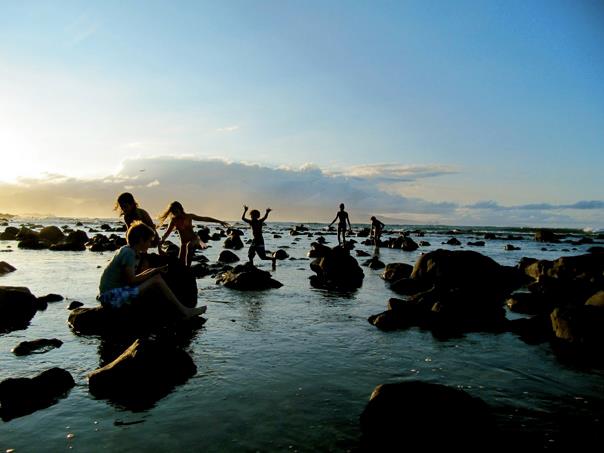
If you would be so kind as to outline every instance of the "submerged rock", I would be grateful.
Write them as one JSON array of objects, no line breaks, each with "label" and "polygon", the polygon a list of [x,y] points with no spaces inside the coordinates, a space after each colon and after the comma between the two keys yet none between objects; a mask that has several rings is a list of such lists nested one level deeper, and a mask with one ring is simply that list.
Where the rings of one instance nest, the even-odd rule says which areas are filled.
[{"label": "submerged rock", "polygon": [[60,340],[56,339],[36,339],[38,340],[26,341],[19,343],[16,347],[12,349],[12,353],[18,356],[28,355],[34,353],[42,353],[59,347],[64,343]]},{"label": "submerged rock", "polygon": [[385,281],[389,282],[393,282],[398,280],[402,278],[408,278],[413,270],[413,266],[405,263],[388,263],[385,269],[381,276]]},{"label": "submerged rock", "polygon": [[248,262],[218,275],[216,282],[222,284],[227,288],[241,290],[262,290],[281,287],[283,284],[272,278],[270,272],[259,269]]},{"label": "submerged rock", "polygon": [[438,384],[416,381],[411,381],[391,384],[383,384],[375,388],[360,418],[362,434],[362,450],[367,451],[415,451],[419,449],[423,451],[487,451],[492,448],[496,431],[493,417],[487,404],[463,391]]},{"label": "submerged rock", "polygon": [[129,405],[144,406],[151,404],[167,394],[175,386],[185,382],[196,373],[197,369],[192,359],[187,352],[172,345],[150,340],[137,340],[118,357],[110,363],[90,373],[88,379],[90,393],[99,398],[106,398]]},{"label": "submerged rock", "polygon": [[0,261],[0,276],[4,275],[8,273],[13,272],[17,269],[8,263],[3,261]]},{"label": "submerged rock", "polygon": [[37,410],[48,407],[56,403],[57,400],[76,384],[75,383],[70,373],[60,368],[51,368],[32,378],[10,378],[0,382],[0,416],[5,421],[35,412]]}]

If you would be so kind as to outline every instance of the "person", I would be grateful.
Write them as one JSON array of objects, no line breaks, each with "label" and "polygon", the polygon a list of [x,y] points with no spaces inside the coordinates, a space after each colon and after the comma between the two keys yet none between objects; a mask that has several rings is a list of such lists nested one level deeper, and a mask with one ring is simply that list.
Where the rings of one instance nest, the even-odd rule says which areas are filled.
[{"label": "person", "polygon": [[140,304],[154,297],[159,293],[163,295],[163,299],[169,303],[185,318],[189,318],[203,314],[208,307],[189,308],[182,304],[177,298],[161,276],[162,273],[167,271],[167,266],[148,268],[137,274],[135,270],[141,255],[145,253],[151,245],[155,235],[154,230],[141,221],[133,221],[126,233],[127,244],[118,250],[102,273],[99,285],[99,294],[97,298],[105,308],[116,309],[135,304]]},{"label": "person", "polygon": [[371,223],[371,235],[373,238],[374,244],[376,248],[379,247],[380,243],[380,237],[384,227],[385,227],[385,224],[380,221],[374,216],[370,217]]},{"label": "person", "polygon": [[179,253],[179,258],[184,265],[190,266],[196,248],[205,249],[207,246],[193,230],[193,221],[211,222],[220,224],[225,227],[229,227],[228,223],[211,217],[207,217],[185,212],[181,203],[177,201],[173,201],[169,206],[165,212],[159,216],[162,226],[168,217],[171,217],[168,228],[160,240],[160,246],[175,228],[178,231],[181,242]]},{"label": "person", "polygon": [[249,206],[244,205],[244,210],[241,219],[251,226],[253,238],[252,243],[248,252],[248,256],[250,264],[253,265],[253,259],[256,254],[263,260],[272,260],[272,270],[276,269],[276,257],[270,257],[266,256],[264,240],[262,234],[262,227],[272,209],[267,208],[264,216],[261,219],[259,210],[254,209],[250,211],[250,220],[245,217]]},{"label": "person", "polygon": [[[348,222],[348,230],[349,234],[352,233],[352,229],[349,218],[348,213],[344,210],[345,206],[343,202],[339,206],[340,210],[337,212],[336,216],[333,221],[329,225],[330,228],[337,220],[338,222],[338,233],[337,231],[339,245],[346,245],[345,238],[347,229],[346,226]],[[340,234],[343,237],[340,240]]]},{"label": "person", "polygon": [[128,192],[124,192],[118,196],[114,209],[114,210],[119,211],[119,215],[123,217],[127,228],[129,228],[134,221],[140,221],[147,225],[155,231],[154,240],[151,247],[157,247],[159,244],[159,236],[155,228],[155,225],[150,215],[143,209],[139,207],[132,194]]}]

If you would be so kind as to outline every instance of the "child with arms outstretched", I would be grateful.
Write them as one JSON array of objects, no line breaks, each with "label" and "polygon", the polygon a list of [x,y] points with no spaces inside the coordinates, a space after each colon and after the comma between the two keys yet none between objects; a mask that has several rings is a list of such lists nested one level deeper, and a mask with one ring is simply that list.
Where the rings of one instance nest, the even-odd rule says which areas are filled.
[{"label": "child with arms outstretched", "polygon": [[196,248],[205,249],[207,246],[193,230],[193,221],[211,222],[220,224],[224,227],[229,227],[228,223],[211,217],[199,216],[195,214],[185,212],[181,203],[175,201],[170,204],[168,208],[159,218],[162,225],[168,217],[171,217],[168,228],[160,240],[160,246],[175,228],[178,232],[180,237],[181,243],[179,254],[179,258],[183,264],[190,266]]},{"label": "child with arms outstretched", "polygon": [[248,256],[251,264],[253,265],[253,259],[256,254],[263,260],[272,260],[272,269],[276,269],[276,257],[267,257],[266,254],[264,240],[262,234],[262,227],[272,209],[267,208],[264,217],[260,218],[260,212],[255,209],[250,211],[250,219],[247,219],[245,216],[249,206],[244,205],[244,210],[242,216],[242,220],[251,226],[253,237],[252,243],[248,252]]}]

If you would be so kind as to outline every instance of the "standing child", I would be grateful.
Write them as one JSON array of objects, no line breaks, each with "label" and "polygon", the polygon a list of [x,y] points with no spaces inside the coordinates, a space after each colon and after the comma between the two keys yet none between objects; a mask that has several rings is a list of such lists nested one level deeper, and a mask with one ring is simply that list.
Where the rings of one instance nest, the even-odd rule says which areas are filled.
[{"label": "standing child", "polygon": [[[338,222],[338,241],[339,245],[346,245],[345,239],[347,229],[346,226],[348,222],[348,232],[352,234],[352,229],[349,218],[348,213],[344,210],[345,206],[342,202],[339,207],[341,209],[337,213],[335,219],[329,224],[330,228],[337,220]],[[340,234],[343,237],[340,240]]]},{"label": "standing child", "polygon": [[167,230],[160,240],[160,246],[175,228],[178,232],[180,237],[181,243],[179,254],[179,258],[185,266],[190,266],[192,261],[195,248],[205,249],[207,246],[193,230],[193,221],[211,222],[220,224],[225,227],[229,227],[228,223],[211,217],[199,216],[195,214],[185,212],[181,203],[175,201],[170,204],[168,208],[159,218],[162,225],[168,217],[171,217],[169,225]]},{"label": "standing child", "polygon": [[182,304],[177,298],[160,275],[167,270],[167,266],[147,269],[136,275],[135,270],[141,255],[145,253],[150,246],[155,236],[155,231],[145,224],[139,221],[134,221],[126,233],[127,245],[123,246],[114,256],[103,272],[100,281],[98,299],[104,307],[114,309],[133,304],[138,304],[155,297],[158,293],[181,313],[183,317],[188,318],[203,314],[208,307],[189,308]]},{"label": "standing child", "polygon": [[159,236],[155,229],[155,225],[147,211],[139,207],[132,194],[127,192],[119,195],[115,205],[114,210],[119,210],[120,216],[123,216],[126,227],[129,228],[134,221],[140,221],[150,227],[155,231],[155,236],[152,245],[154,247],[158,246],[159,242]]},{"label": "standing child", "polygon": [[267,257],[266,254],[264,240],[262,234],[262,227],[272,209],[267,208],[264,217],[260,218],[260,212],[255,209],[250,211],[250,220],[245,217],[248,207],[244,205],[244,210],[242,216],[242,220],[251,226],[253,237],[252,243],[248,252],[248,256],[251,264],[253,265],[253,259],[256,254],[258,254],[259,258],[263,260],[272,260],[272,270],[276,269],[276,257]]},{"label": "standing child", "polygon": [[384,227],[385,227],[385,224],[380,221],[374,216],[370,217],[371,223],[371,235],[373,238],[375,248],[379,247],[380,243],[380,237]]}]

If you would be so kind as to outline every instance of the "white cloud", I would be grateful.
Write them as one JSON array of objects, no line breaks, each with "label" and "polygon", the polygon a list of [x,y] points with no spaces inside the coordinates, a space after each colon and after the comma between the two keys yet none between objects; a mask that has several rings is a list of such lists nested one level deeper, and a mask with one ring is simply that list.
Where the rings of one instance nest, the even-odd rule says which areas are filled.
[{"label": "white cloud", "polygon": [[384,191],[383,177],[408,173],[410,177],[427,177],[441,171],[448,175],[448,170],[436,167],[395,168],[391,172],[385,165],[371,166],[373,170],[357,171],[353,178],[347,175],[328,173],[311,164],[298,168],[273,168],[261,165],[184,157],[131,158],[126,160],[118,174],[96,179],[80,179],[51,175],[46,179],[27,179],[25,184],[0,183],[0,205],[4,211],[18,214],[26,212],[51,212],[57,215],[104,217],[116,214],[112,210],[117,196],[124,191],[132,191],[138,202],[154,216],[173,200],[181,201],[187,211],[230,220],[240,218],[243,203],[260,210],[270,206],[274,211],[270,218],[277,220],[331,222],[340,203],[344,202],[353,222],[366,223],[370,214],[402,223],[431,223],[469,225],[574,226],[601,228],[604,224],[604,203],[596,201],[555,206],[542,203],[504,208],[494,201],[465,206],[446,201],[433,202]]}]

